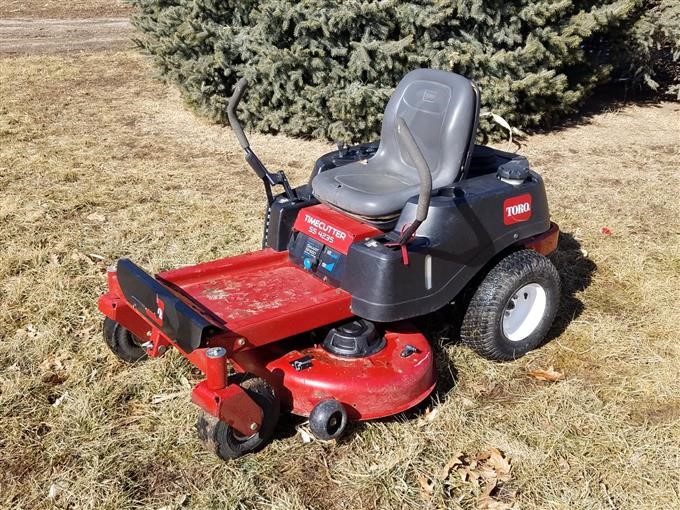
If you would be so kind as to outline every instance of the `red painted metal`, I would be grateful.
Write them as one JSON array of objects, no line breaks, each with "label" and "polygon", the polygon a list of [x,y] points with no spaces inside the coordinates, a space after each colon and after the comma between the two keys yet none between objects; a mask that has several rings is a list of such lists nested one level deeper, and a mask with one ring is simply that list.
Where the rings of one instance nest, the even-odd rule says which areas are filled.
[{"label": "red painted metal", "polygon": [[382,235],[382,231],[374,227],[347,216],[325,205],[321,204],[303,209],[297,216],[294,226],[294,230],[303,233],[344,254],[348,253],[350,245],[361,240]]},{"label": "red painted metal", "polygon": [[158,280],[168,285],[204,307],[220,319],[232,335],[245,339],[247,347],[259,346],[311,330],[353,316],[350,310],[351,296],[343,290],[332,287],[289,261],[287,252],[278,252],[267,249],[261,251],[157,274]]},{"label": "red painted metal", "polygon": [[[351,317],[351,296],[345,291],[332,287],[289,261],[287,252],[266,250],[160,273],[157,279],[192,302],[208,310],[226,332],[209,340],[209,345],[186,353],[163,333],[156,317],[142,315],[125,301],[114,271],[108,273],[109,291],[99,299],[99,308],[104,314],[120,323],[135,335],[152,343],[147,352],[152,356],[161,356],[167,347],[173,346],[208,377],[192,391],[192,400],[207,412],[228,424],[243,435],[250,435],[261,426],[262,410],[241,387],[226,380],[227,359],[238,372],[247,371],[264,378],[273,386],[283,405],[298,414],[305,415],[322,399],[334,397],[345,404],[351,419],[370,419],[391,415],[407,409],[421,401],[432,391],[435,381],[432,351],[426,339],[407,323],[391,326],[386,335],[387,347],[374,355],[360,359],[348,359],[331,355],[318,346],[291,348],[292,340],[277,342]],[[381,232],[341,215],[342,221],[334,223],[356,241]],[[290,362],[305,355],[313,356],[312,368],[296,372]],[[206,354],[210,347],[225,347],[227,356],[211,360]],[[323,206],[319,217],[326,221],[334,221],[335,212]],[[418,352],[402,358],[400,354],[406,344],[414,346]]]},{"label": "red painted metal", "polygon": [[557,224],[551,222],[550,229],[543,233],[528,239],[523,244],[527,247],[547,256],[557,249],[559,238],[559,228]]},{"label": "red painted metal", "polygon": [[219,347],[213,349],[220,349],[224,354],[218,357],[212,356],[206,353],[206,380],[208,388],[212,390],[221,390],[226,386],[227,382],[226,350]]},{"label": "red painted metal", "polygon": [[[372,356],[356,359],[338,357],[326,352],[320,345],[292,351],[268,363],[266,367],[278,381],[274,383],[282,402],[297,415],[308,416],[314,406],[324,399],[333,398],[344,404],[352,420],[368,420],[392,415],[407,410],[420,402],[430,394],[435,384],[433,353],[427,339],[410,324],[405,322],[391,325],[385,335],[387,343],[385,348]],[[312,366],[297,372],[291,363],[304,356],[312,356]],[[418,351],[404,358],[401,354],[406,344],[415,347]]]},{"label": "red painted metal", "polygon": [[258,431],[262,423],[263,411],[259,406],[247,393],[243,388],[236,384],[231,384],[220,390],[210,390],[207,381],[203,381],[195,386],[192,392],[192,401],[209,413],[232,427],[241,434],[247,437]]}]

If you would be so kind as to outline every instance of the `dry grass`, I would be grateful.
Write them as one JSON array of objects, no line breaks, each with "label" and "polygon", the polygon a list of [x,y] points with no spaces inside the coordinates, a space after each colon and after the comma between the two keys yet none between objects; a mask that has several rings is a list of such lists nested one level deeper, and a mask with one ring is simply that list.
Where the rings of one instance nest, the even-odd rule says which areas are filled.
[{"label": "dry grass", "polygon": [[[441,378],[456,382],[440,394],[433,419],[403,418],[357,426],[338,444],[303,443],[290,420],[283,423],[279,437],[262,452],[225,465],[201,449],[193,431],[196,410],[189,402],[187,384],[197,377],[177,354],[131,368],[116,361],[101,340],[96,298],[104,290],[104,267],[124,255],[153,270],[201,261],[258,248],[263,199],[255,178],[245,168],[235,141],[227,131],[194,118],[171,90],[151,79],[147,62],[130,52],[73,57],[29,57],[0,60],[0,507],[7,508],[317,508],[475,508],[481,489],[453,474],[443,481],[435,477],[457,451],[471,455],[494,446],[512,459],[512,480],[504,484],[499,499],[515,500],[522,509],[601,509],[680,508],[680,303],[679,105],[632,106],[595,116],[589,122],[551,134],[531,137],[523,149],[546,179],[554,217],[567,234],[556,257],[567,291],[554,341],[514,364],[495,364],[480,359],[441,332],[438,337]],[[296,182],[304,180],[316,156],[327,148],[326,144],[255,135],[252,141],[269,164],[287,169]],[[556,384],[534,381],[526,373],[552,365],[567,375]],[[422,477],[434,480],[430,494],[420,494]]]}]

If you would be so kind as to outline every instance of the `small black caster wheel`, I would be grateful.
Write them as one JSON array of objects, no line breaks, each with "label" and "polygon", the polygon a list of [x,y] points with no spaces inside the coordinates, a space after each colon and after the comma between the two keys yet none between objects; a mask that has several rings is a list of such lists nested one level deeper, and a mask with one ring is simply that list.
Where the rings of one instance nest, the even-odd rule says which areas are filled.
[{"label": "small black caster wheel", "polygon": [[104,322],[103,329],[104,340],[112,352],[120,359],[129,363],[133,363],[141,361],[147,358],[147,353],[142,345],[142,341],[128,330],[115,321],[107,317]]},{"label": "small black caster wheel", "polygon": [[280,410],[280,402],[270,385],[261,378],[252,376],[239,383],[248,394],[263,410],[263,419],[260,430],[249,436],[244,436],[225,423],[213,416],[206,413],[201,413],[196,424],[199,437],[207,449],[211,451],[224,460],[234,459],[249,453],[257,451],[267,444],[273,433],[279,418]]},{"label": "small black caster wheel", "polygon": [[474,293],[465,313],[461,327],[461,338],[463,342],[485,358],[493,360],[506,361],[517,359],[542,344],[553,322],[559,305],[560,295],[560,280],[558,272],[549,259],[535,251],[526,249],[512,253],[501,259],[488,273]]},{"label": "small black caster wheel", "polygon": [[343,405],[335,399],[329,399],[319,402],[312,410],[309,417],[309,422],[310,430],[316,438],[323,440],[330,440],[338,438],[344,431],[347,424],[347,413]]}]

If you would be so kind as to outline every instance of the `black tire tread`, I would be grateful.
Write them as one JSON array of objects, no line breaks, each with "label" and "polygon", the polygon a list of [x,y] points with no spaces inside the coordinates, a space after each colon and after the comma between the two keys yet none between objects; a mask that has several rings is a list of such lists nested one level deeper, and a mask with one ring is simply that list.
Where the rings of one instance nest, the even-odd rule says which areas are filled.
[{"label": "black tire tread", "polygon": [[145,360],[148,356],[146,351],[134,338],[131,332],[115,321],[107,317],[104,321],[103,328],[103,336],[106,343],[110,350],[120,359],[128,363],[136,363]]},{"label": "black tire tread", "polygon": [[[541,344],[554,319],[558,306],[560,291],[560,280],[558,272],[549,259],[533,250],[525,249],[511,253],[499,261],[487,274],[472,296],[464,315],[461,327],[461,341],[486,359],[500,361],[509,361],[520,357]],[[545,284],[549,293],[549,302],[546,315],[534,333],[525,340],[518,342],[512,342],[500,336],[499,331],[500,319],[509,295],[522,285],[530,282],[538,276]]]}]

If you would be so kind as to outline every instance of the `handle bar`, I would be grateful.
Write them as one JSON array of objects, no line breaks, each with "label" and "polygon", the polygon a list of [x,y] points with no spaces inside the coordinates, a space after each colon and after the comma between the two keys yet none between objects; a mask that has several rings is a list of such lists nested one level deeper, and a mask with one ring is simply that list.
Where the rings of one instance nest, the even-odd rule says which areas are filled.
[{"label": "handle bar", "polygon": [[231,96],[227,110],[228,118],[231,127],[234,132],[241,147],[245,150],[249,149],[250,145],[236,114],[236,110],[249,84],[247,78],[242,77],[237,83]]},{"label": "handle bar", "polygon": [[259,178],[263,180],[269,206],[275,200],[271,189],[273,185],[283,185],[286,196],[289,200],[293,200],[297,199],[297,195],[290,185],[283,171],[279,171],[275,174],[271,173],[267,169],[250,147],[250,145],[238,118],[236,111],[241,100],[249,85],[247,78],[242,77],[237,83],[231,96],[227,110],[228,118],[230,124],[240,145],[245,150],[245,159]]},{"label": "handle bar", "polygon": [[412,133],[404,119],[400,117],[397,122],[397,132],[400,140],[414,164],[419,174],[420,187],[416,215],[416,219],[402,233],[398,244],[405,244],[409,242],[419,226],[424,222],[427,217],[432,195],[432,176],[428,164],[423,155]]}]

